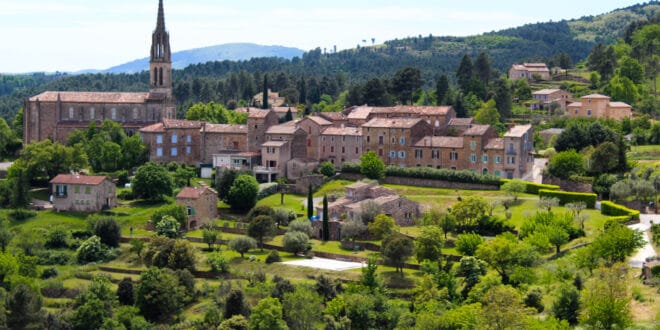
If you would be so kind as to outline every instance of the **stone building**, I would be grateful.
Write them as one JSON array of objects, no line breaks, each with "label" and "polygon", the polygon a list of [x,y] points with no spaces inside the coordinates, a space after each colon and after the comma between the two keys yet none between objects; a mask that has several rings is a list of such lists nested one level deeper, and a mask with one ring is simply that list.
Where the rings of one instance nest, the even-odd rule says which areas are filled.
[{"label": "stone building", "polygon": [[547,80],[550,79],[550,71],[545,63],[524,63],[522,64],[513,64],[509,70],[508,74],[509,80],[515,80],[523,78],[528,79],[532,79],[536,76],[543,80]]},{"label": "stone building", "polygon": [[533,129],[532,125],[517,125],[508,130],[504,135],[504,141],[503,139],[505,161],[504,166],[505,176],[510,179],[515,178],[521,178],[532,171],[534,162],[533,135]]},{"label": "stone building", "polygon": [[218,217],[217,206],[218,200],[217,193],[214,189],[207,187],[184,187],[176,197],[176,204],[186,208],[187,222],[187,226],[186,230],[191,230],[210,223]]},{"label": "stone building", "polygon": [[573,97],[571,93],[567,91],[559,89],[541,89],[543,90],[536,91],[532,93],[532,98],[534,102],[530,104],[531,110],[542,109],[546,109],[555,101],[561,108],[561,109],[566,110],[567,105],[573,102]]},{"label": "stone building", "polygon": [[467,158],[464,152],[464,137],[434,136],[426,136],[417,142],[414,147],[414,166],[421,166],[437,168],[460,169],[465,168]]},{"label": "stone building", "polygon": [[571,117],[581,117],[608,118],[618,120],[625,118],[632,118],[632,107],[624,102],[611,102],[609,96],[598,94],[592,94],[581,97],[581,102],[575,102],[568,105],[567,114]]},{"label": "stone building", "polygon": [[372,108],[368,119],[379,118],[419,118],[426,121],[430,125],[433,127],[433,134],[439,136],[445,133],[450,120],[456,117],[456,113],[452,106],[396,106],[392,107],[378,107]]},{"label": "stone building", "polygon": [[322,132],[320,138],[320,153],[319,160],[324,161],[328,161],[335,165],[338,170],[344,162],[358,162],[362,154],[362,129],[357,127],[329,127]]},{"label": "stone building", "polygon": [[203,123],[201,130],[201,163],[213,163],[213,155],[220,154],[233,154],[248,150],[248,125],[217,124]]},{"label": "stone building", "polygon": [[331,122],[321,117],[317,116],[307,116],[298,122],[297,126],[303,130],[307,133],[306,144],[307,158],[320,159],[321,149],[319,145],[319,141],[321,133],[328,127],[332,126]]},{"label": "stone building", "polygon": [[149,156],[149,161],[160,163],[176,162],[191,165],[198,165],[200,160],[201,142],[201,131],[203,123],[199,121],[164,119],[163,121],[140,129],[141,138],[143,142],[150,147]]},{"label": "stone building", "polygon": [[273,110],[263,110],[256,108],[247,108],[248,117],[247,121],[248,131],[248,135],[247,139],[248,143],[248,149],[245,151],[256,152],[261,151],[261,144],[267,141],[264,138],[267,130],[272,126],[277,125],[279,121],[278,116]]},{"label": "stone building", "polygon": [[24,100],[24,116],[23,120],[24,134],[24,144],[50,139],[64,144],[72,132],[77,129],[86,129],[91,121],[99,123],[105,120],[110,120],[120,123],[129,136],[141,128],[175,116],[176,102],[172,93],[171,54],[169,42],[169,35],[165,28],[163,4],[161,0],[159,4],[156,28],[153,32],[150,56],[150,88],[148,92],[141,93],[91,92],[75,92],[47,91]]},{"label": "stone building", "polygon": [[97,212],[115,207],[117,203],[116,194],[116,188],[114,183],[104,176],[88,176],[76,174],[59,174],[50,181],[52,188],[53,195],[52,201],[54,209],[58,211]]},{"label": "stone building", "polygon": [[408,155],[412,153],[414,144],[425,136],[432,135],[433,129],[426,121],[419,118],[375,118],[362,125],[363,148],[364,152],[373,151],[383,160],[386,165],[409,166],[412,162]]},{"label": "stone building", "polygon": [[[484,161],[483,150],[490,140],[498,137],[498,135],[494,128],[489,125],[473,125],[463,133],[464,141],[464,150],[467,161],[464,169],[468,169],[479,173],[483,173],[484,166]],[[486,160],[490,162],[490,159]]]}]

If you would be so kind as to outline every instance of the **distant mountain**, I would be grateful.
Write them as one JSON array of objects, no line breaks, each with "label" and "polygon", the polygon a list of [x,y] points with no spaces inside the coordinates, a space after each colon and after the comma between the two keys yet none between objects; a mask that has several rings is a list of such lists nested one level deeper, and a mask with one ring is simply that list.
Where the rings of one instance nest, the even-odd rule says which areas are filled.
[{"label": "distant mountain", "polygon": [[[280,46],[268,46],[249,43],[229,43],[218,45],[176,52],[172,54],[172,62],[173,69],[182,69],[189,65],[223,60],[238,61],[262,57],[275,57],[289,59],[302,56],[304,51],[296,48]],[[99,71],[103,73],[133,73],[148,70],[149,64],[149,58],[143,58]]]}]

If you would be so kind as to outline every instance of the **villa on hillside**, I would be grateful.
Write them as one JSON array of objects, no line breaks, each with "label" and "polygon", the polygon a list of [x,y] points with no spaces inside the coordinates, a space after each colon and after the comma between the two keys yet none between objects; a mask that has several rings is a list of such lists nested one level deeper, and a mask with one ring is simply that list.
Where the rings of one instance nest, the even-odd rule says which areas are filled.
[{"label": "villa on hillside", "polygon": [[202,225],[206,224],[217,218],[218,214],[217,209],[217,201],[218,203],[217,193],[214,189],[207,187],[184,187],[176,197],[176,204],[186,207],[187,221],[187,230],[195,229]]},{"label": "villa on hillside", "polygon": [[564,90],[558,89],[541,89],[543,90],[536,91],[532,93],[532,98],[534,102],[529,105],[532,110],[543,109],[547,109],[554,101],[560,106],[562,110],[566,110],[568,104],[573,103],[573,97],[571,93]]},{"label": "villa on hillside", "polygon": [[619,120],[625,118],[632,118],[632,107],[624,102],[611,102],[609,96],[598,94],[592,94],[581,97],[580,102],[574,102],[568,105],[568,109],[567,114],[571,117],[582,117],[605,118]]},{"label": "villa on hillside", "polygon": [[538,78],[545,80],[550,79],[550,71],[545,63],[525,63],[521,64],[513,64],[509,70],[508,76],[510,80],[517,80],[522,78],[529,79],[535,79],[535,75],[538,75]]},{"label": "villa on hillside", "polygon": [[76,174],[59,174],[50,181],[53,193],[52,203],[55,210],[60,211],[95,212],[115,207],[117,203],[116,194],[116,188],[114,183],[104,176],[88,176]]}]

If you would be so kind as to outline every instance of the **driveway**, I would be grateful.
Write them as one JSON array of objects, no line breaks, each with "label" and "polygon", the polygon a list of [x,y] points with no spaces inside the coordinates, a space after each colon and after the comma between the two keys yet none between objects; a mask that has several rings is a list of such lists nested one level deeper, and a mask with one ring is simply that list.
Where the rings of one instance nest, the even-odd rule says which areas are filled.
[{"label": "driveway", "polygon": [[547,158],[535,158],[534,161],[533,170],[524,177],[521,179],[528,181],[538,183],[542,183],[542,174],[548,160]]},{"label": "driveway", "polygon": [[649,234],[648,232],[651,226],[651,223],[660,223],[660,215],[652,214],[640,214],[640,223],[627,226],[630,228],[637,230],[642,231],[645,244],[642,248],[638,250],[636,254],[632,256],[629,260],[629,265],[634,268],[642,268],[644,261],[648,258],[656,256],[655,250],[650,240]]}]

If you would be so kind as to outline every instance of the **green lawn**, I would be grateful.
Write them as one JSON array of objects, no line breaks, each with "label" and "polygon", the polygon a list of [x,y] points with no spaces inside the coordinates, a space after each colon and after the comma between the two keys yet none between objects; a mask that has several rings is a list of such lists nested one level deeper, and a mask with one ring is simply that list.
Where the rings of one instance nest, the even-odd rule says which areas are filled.
[{"label": "green lawn", "polygon": [[629,160],[660,160],[660,145],[644,145],[640,146],[631,146],[631,150],[628,152],[627,156]]}]

